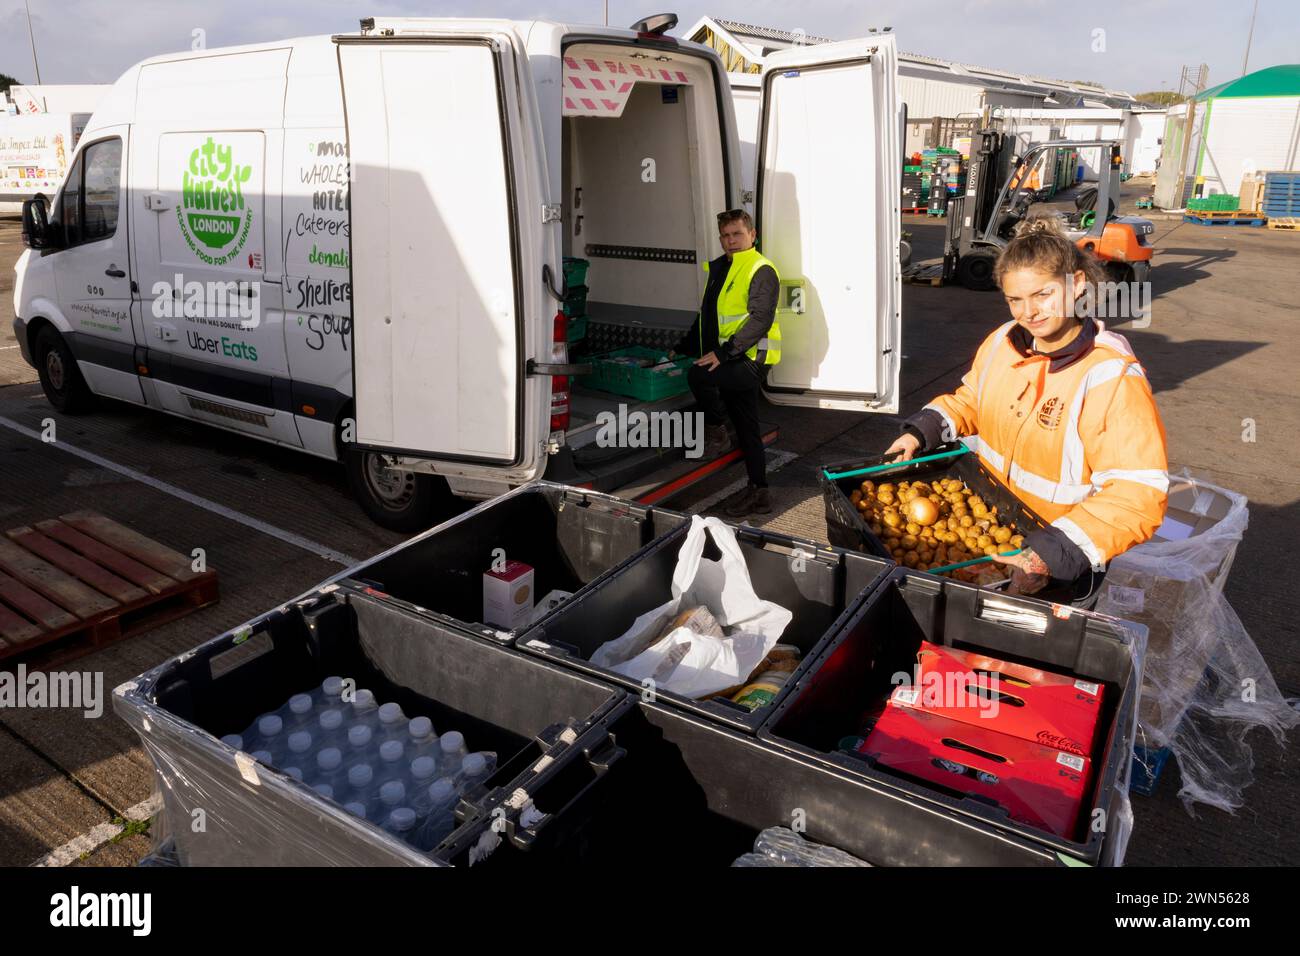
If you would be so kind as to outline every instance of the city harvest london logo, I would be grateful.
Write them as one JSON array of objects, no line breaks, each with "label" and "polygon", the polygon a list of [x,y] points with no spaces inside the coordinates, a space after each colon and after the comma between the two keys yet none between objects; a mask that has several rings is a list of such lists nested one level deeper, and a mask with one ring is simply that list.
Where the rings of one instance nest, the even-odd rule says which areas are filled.
[{"label": "city harvest london logo", "polygon": [[149,892],[83,892],[74,884],[67,893],[56,893],[51,896],[50,926],[58,928],[100,927],[129,927],[137,937],[150,935],[152,900]]},{"label": "city harvest london logo", "polygon": [[178,222],[188,245],[198,258],[209,265],[226,265],[237,256],[247,240],[252,224],[252,209],[245,202],[244,185],[251,178],[252,166],[235,164],[232,145],[218,143],[210,136],[205,143],[192,151],[182,178],[182,203],[177,208]]}]

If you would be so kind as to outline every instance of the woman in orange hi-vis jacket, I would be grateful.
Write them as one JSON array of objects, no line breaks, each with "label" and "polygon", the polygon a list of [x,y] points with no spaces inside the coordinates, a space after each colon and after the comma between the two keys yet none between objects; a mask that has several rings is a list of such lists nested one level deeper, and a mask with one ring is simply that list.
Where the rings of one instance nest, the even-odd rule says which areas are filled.
[{"label": "woman in orange hi-vis jacket", "polygon": [[996,276],[1014,319],[987,336],[957,391],[934,399],[904,424],[904,433],[886,452],[902,461],[944,442],[970,437],[982,461],[1032,510],[1051,524],[1026,536],[1021,554],[993,558],[1012,567],[1011,591],[1028,594],[1042,589],[1051,580],[1073,581],[1090,571],[1102,571],[1109,559],[1150,538],[1163,520],[1168,486],[1165,433],[1149,383],[1128,342],[1092,317],[1078,318],[1078,297],[1104,277],[1099,262],[1068,239],[1055,217],[1042,216],[1024,221],[997,261]]}]

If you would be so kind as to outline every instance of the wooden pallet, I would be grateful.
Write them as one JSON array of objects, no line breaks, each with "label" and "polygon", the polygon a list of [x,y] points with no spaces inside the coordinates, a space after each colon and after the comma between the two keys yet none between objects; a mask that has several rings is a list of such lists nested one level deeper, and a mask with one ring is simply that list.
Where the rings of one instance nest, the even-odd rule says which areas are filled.
[{"label": "wooden pallet", "polygon": [[1263,227],[1267,221],[1266,217],[1255,214],[1235,212],[1204,211],[1184,214],[1183,221],[1201,225],[1215,225]]},{"label": "wooden pallet", "polygon": [[922,214],[926,212],[928,208],[927,206],[922,206],[918,207],[905,207],[901,209],[901,214]]},{"label": "wooden pallet", "polygon": [[1300,218],[1294,217],[1279,217],[1277,218],[1270,218],[1267,223],[1267,228],[1274,230],[1291,231],[1300,231]]},{"label": "wooden pallet", "polygon": [[40,665],[47,668],[180,617],[219,600],[216,571],[193,572],[189,558],[96,512],[78,511],[50,520],[8,530],[0,541],[0,665],[42,649]]},{"label": "wooden pallet", "polygon": [[902,274],[901,278],[903,283],[910,284],[919,284],[937,287],[941,286],[943,282],[942,271],[942,264],[923,266],[909,266]]}]

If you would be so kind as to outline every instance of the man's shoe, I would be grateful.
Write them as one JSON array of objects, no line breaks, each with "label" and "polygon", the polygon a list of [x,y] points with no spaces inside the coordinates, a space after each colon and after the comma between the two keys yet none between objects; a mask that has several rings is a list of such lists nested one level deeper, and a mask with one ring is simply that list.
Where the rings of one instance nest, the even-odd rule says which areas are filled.
[{"label": "man's shoe", "polygon": [[731,440],[725,424],[717,425],[706,425],[704,431],[705,436],[704,457],[712,458],[719,456],[731,448]]},{"label": "man's shoe", "polygon": [[[753,512],[756,498],[759,492],[766,491],[749,484],[748,486],[727,499],[723,506],[724,513],[730,517],[737,518],[747,516]],[[770,499],[767,507],[770,512]]]},{"label": "man's shoe", "polygon": [[770,493],[768,487],[756,487],[752,507],[752,512],[759,514],[769,514],[772,510],[772,506]]}]

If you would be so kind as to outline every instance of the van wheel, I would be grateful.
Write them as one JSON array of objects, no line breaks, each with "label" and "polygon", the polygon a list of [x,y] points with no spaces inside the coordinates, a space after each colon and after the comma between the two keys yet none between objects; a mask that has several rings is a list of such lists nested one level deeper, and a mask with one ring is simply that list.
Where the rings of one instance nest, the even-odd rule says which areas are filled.
[{"label": "van wheel", "polygon": [[382,455],[371,452],[349,449],[344,452],[345,465],[350,486],[355,498],[369,517],[382,527],[401,532],[422,531],[441,520],[449,509],[452,497],[446,481],[436,476],[408,472],[388,467]]},{"label": "van wheel", "polygon": [[93,397],[66,342],[53,326],[46,325],[37,334],[33,347],[33,354],[41,386],[47,399],[56,410],[68,414],[78,414],[88,411],[93,405]]}]

